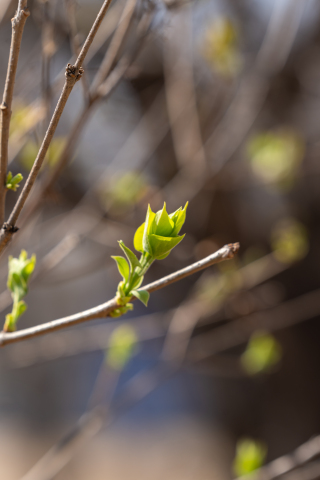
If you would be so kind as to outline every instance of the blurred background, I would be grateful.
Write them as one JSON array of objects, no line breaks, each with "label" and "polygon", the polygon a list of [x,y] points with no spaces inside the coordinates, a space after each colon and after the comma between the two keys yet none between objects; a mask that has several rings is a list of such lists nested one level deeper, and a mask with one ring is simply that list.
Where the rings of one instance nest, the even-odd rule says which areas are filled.
[{"label": "blurred background", "polygon": [[[17,256],[22,248],[37,255],[37,265],[26,301],[29,307],[18,326],[22,329],[88,309],[113,298],[120,277],[111,255],[120,255],[117,239],[133,248],[133,233],[144,220],[148,202],[156,212],[166,202],[170,213],[189,201],[183,241],[165,260],[154,263],[144,281],[149,283],[209,255],[227,243],[240,241],[241,249],[237,257],[152,294],[147,308],[135,301],[133,312],[117,319],[103,319],[2,348],[0,355],[0,458],[2,479],[128,479],[223,480],[241,476],[291,451],[320,432],[320,341],[320,185],[320,2],[313,0],[113,0],[86,59],[84,77],[75,87],[69,99],[40,176],[18,224],[20,230],[0,261],[0,307],[4,321],[12,300],[6,288],[8,254]],[[26,23],[20,55],[11,124],[9,169],[26,177],[34,161],[62,87],[66,64],[75,58],[102,4],[102,0],[29,0],[31,14]],[[17,7],[17,0],[0,0],[0,86],[4,86],[11,35],[11,19]],[[297,469],[291,475],[308,480],[320,477],[320,464],[314,459],[312,471]],[[7,215],[11,211],[18,193],[7,193]]]}]

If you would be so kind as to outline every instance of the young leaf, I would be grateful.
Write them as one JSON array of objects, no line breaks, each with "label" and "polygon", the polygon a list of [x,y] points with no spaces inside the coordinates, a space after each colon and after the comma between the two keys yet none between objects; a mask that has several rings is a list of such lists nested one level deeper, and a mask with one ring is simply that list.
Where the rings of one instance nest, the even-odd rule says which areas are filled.
[{"label": "young leaf", "polygon": [[138,251],[142,253],[143,253],[143,237],[145,225],[145,223],[143,223],[136,231],[134,237],[134,248]]},{"label": "young leaf", "polygon": [[152,211],[150,205],[148,205],[148,209],[146,219],[144,231],[143,236],[143,251],[145,251],[151,255],[153,254],[149,239],[150,234],[153,233],[153,225],[155,217],[155,213],[153,212]]},{"label": "young leaf", "polygon": [[122,276],[125,282],[128,282],[130,272],[128,263],[124,257],[118,256],[111,256],[111,258],[112,258],[116,261],[120,275]]},{"label": "young leaf", "polygon": [[132,290],[132,295],[133,295],[138,299],[146,306],[147,306],[149,299],[150,295],[149,292],[148,292],[144,290]]},{"label": "young leaf", "polygon": [[177,244],[181,242],[184,237],[184,235],[175,237],[164,237],[156,235],[152,234],[154,235],[150,235],[150,244],[152,248],[153,254],[155,258],[163,257],[166,253],[170,252]]},{"label": "young leaf", "polygon": [[171,235],[173,230],[175,226],[174,222],[171,220],[166,210],[166,205],[164,202],[164,205],[161,211],[157,212],[155,218],[154,222],[155,226],[155,231],[154,233],[158,235],[167,237]]},{"label": "young leaf", "polygon": [[139,277],[138,277],[132,285],[132,289],[136,289],[139,288],[143,281],[143,278],[145,277],[141,276]]},{"label": "young leaf", "polygon": [[121,248],[124,252],[129,262],[131,268],[131,272],[133,272],[134,268],[139,267],[141,267],[140,263],[138,259],[134,253],[127,247],[125,245],[122,240],[118,242]]},{"label": "young leaf", "polygon": [[183,209],[181,209],[181,206],[173,215],[173,217],[170,216],[174,223],[174,228],[171,234],[171,236],[173,236],[178,235],[185,221],[186,215],[186,210],[188,205],[188,201]]}]

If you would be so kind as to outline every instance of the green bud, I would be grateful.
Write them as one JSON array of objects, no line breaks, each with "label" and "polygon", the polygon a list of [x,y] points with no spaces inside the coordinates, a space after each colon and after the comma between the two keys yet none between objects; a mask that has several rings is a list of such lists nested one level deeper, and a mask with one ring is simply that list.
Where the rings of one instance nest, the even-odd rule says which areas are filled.
[{"label": "green bud", "polygon": [[106,359],[107,365],[116,370],[122,370],[126,365],[128,363],[134,352],[138,339],[134,329],[128,325],[121,325],[113,331],[110,338],[109,345],[109,349],[107,353]]},{"label": "green bud", "polygon": [[111,316],[120,316],[133,307],[128,303],[133,296],[140,300],[146,307],[150,296],[147,291],[139,290],[145,274],[155,259],[161,260],[168,256],[170,252],[184,237],[178,235],[185,221],[186,216],[187,202],[184,208],[181,207],[170,215],[166,211],[166,203],[158,213],[153,213],[149,204],[145,222],[137,229],[134,238],[134,248],[142,254],[139,261],[133,252],[120,240],[119,245],[125,254],[126,258],[118,256],[111,257],[116,261],[119,272],[123,279],[118,285],[116,296],[116,300],[119,307],[112,312]]},{"label": "green bud", "polygon": [[6,188],[9,190],[16,191],[19,187],[19,183],[23,180],[23,176],[19,173],[13,177],[11,172],[8,172],[6,180]]},{"label": "green bud", "polygon": [[255,375],[257,374],[271,371],[281,360],[282,352],[281,346],[273,336],[263,331],[258,331],[252,335],[245,351],[241,357],[241,363],[245,371],[250,375]]},{"label": "green bud", "polygon": [[264,443],[256,441],[252,439],[246,438],[238,441],[236,451],[236,455],[233,466],[235,474],[240,477],[244,475],[247,475],[260,468],[263,464],[265,460],[267,452],[267,449]]},{"label": "green bud", "polygon": [[34,270],[36,262],[36,257],[34,254],[29,260],[27,257],[27,252],[23,249],[20,254],[19,258],[13,258],[11,255],[9,258],[9,269],[7,285],[12,293],[19,293],[19,300],[23,298],[28,292],[28,282],[30,277]]},{"label": "green bud", "polygon": [[135,249],[143,253],[147,253],[156,259],[164,259],[170,252],[184,237],[184,235],[178,236],[179,233],[185,221],[188,202],[183,209],[181,207],[169,216],[166,210],[166,204],[164,203],[163,209],[155,213],[153,213],[149,204],[145,223],[140,226],[135,233],[134,242]]}]

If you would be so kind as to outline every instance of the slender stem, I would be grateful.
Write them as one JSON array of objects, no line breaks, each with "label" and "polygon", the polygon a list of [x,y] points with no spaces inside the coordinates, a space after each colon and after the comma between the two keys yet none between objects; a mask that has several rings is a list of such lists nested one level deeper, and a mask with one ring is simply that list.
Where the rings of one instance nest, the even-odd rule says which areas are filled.
[{"label": "slender stem", "polygon": [[1,231],[0,236],[0,254],[16,230],[15,225],[38,175],[59,122],[67,101],[76,82],[81,77],[81,66],[103,19],[112,0],[105,0],[101,8],[82,48],[76,61],[74,66],[68,66],[66,72],[66,77],[64,86],[44,139],[27,180],[15,205],[7,223]]},{"label": "slender stem", "polygon": [[0,225],[4,224],[5,209],[6,185],[6,179],[8,159],[8,148],[11,113],[13,94],[18,61],[24,26],[30,13],[27,6],[27,0],[19,0],[19,3],[17,11],[12,21],[12,33],[10,51],[7,72],[5,85],[2,103],[0,107]]},{"label": "slender stem", "polygon": [[[66,317],[59,319],[40,325],[12,333],[1,332],[0,337],[0,346],[4,346],[8,344],[21,341],[75,325],[90,320],[110,316],[110,313],[120,307],[117,303],[116,296],[114,298],[105,303],[91,309]],[[165,287],[186,277],[217,263],[233,258],[239,249],[239,243],[226,245],[215,253],[185,268],[143,287],[143,289],[150,293]]]}]

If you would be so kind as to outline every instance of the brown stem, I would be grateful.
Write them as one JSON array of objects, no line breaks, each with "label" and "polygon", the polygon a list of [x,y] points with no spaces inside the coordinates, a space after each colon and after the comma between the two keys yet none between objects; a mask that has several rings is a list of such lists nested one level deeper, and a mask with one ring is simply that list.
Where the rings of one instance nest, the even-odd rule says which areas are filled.
[{"label": "brown stem", "polygon": [[[4,346],[8,344],[21,341],[75,325],[90,320],[110,316],[110,313],[119,307],[115,297],[107,302],[98,306],[85,311],[40,325],[12,333],[1,332],[0,337],[0,346]],[[233,258],[239,249],[239,243],[226,245],[215,253],[185,268],[143,287],[143,289],[150,293],[167,286],[201,270],[217,263]]]},{"label": "brown stem", "polygon": [[4,221],[5,211],[6,181],[8,158],[8,148],[10,124],[12,103],[14,87],[20,49],[24,27],[27,19],[30,14],[27,4],[27,0],[19,0],[19,3],[17,11],[12,21],[12,33],[10,51],[5,85],[2,103],[0,107],[0,225],[2,225]]}]

